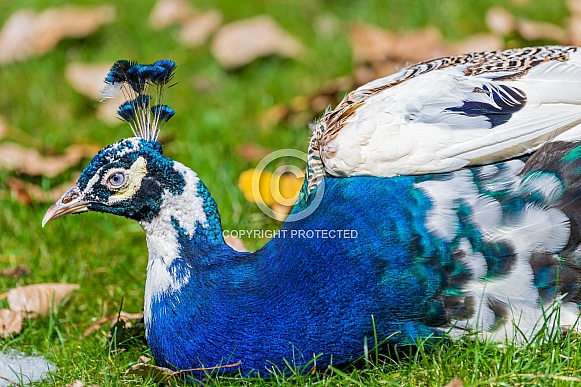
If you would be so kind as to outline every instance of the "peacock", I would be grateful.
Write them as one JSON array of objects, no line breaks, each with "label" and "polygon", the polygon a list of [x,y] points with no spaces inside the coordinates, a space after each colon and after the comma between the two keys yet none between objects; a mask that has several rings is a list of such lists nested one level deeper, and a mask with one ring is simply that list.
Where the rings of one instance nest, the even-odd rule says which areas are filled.
[{"label": "peacock", "polygon": [[339,105],[312,124],[305,179],[298,199],[276,237],[254,252],[236,252],[225,243],[217,204],[198,175],[180,162],[165,157],[157,139],[161,128],[175,113],[162,101],[165,88],[172,83],[176,65],[168,59],[145,65],[126,60],[116,61],[105,80],[104,97],[123,99],[117,114],[130,124],[135,135],[101,149],[84,169],[76,184],[45,212],[42,224],[65,215],[92,210],[132,218],[142,226],[149,251],[144,300],[144,316],[147,342],[158,365],[178,370],[201,370],[210,368],[247,375],[285,369],[290,365],[303,369],[315,363],[319,369],[353,363],[370,349],[411,348],[419,343],[449,342],[469,334],[483,340],[522,342],[548,328],[552,331],[577,331],[581,294],[581,48],[548,46],[469,54],[437,59],[406,67],[397,73],[371,82],[348,94]]}]

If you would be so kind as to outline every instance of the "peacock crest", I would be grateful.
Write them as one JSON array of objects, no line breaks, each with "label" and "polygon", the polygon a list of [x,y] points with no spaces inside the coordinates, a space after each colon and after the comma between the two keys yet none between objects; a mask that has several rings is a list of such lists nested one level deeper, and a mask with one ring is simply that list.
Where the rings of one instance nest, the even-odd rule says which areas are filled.
[{"label": "peacock crest", "polygon": [[146,65],[126,60],[120,60],[114,63],[104,81],[106,85],[102,92],[102,99],[115,98],[120,104],[117,112],[121,119],[128,122],[135,136],[142,138],[147,141],[156,141],[163,126],[176,112],[167,105],[162,104],[163,96],[165,89],[174,85],[167,85],[172,81],[176,64],[170,60],[162,60]]}]

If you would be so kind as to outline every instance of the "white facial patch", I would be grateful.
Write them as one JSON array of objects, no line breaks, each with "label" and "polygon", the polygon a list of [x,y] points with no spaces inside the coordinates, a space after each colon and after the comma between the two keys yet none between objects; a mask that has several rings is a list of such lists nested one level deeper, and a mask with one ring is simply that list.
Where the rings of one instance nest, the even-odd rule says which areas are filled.
[{"label": "white facial patch", "polygon": [[[144,157],[140,156],[136,160],[131,166],[129,170],[125,171],[128,182],[123,186],[125,187],[109,197],[108,203],[109,205],[126,200],[131,199],[140,188],[143,179],[147,173],[147,162]],[[103,180],[107,180],[111,174],[106,174]],[[112,172],[120,172],[116,170]],[[102,183],[107,185],[105,181]]]}]

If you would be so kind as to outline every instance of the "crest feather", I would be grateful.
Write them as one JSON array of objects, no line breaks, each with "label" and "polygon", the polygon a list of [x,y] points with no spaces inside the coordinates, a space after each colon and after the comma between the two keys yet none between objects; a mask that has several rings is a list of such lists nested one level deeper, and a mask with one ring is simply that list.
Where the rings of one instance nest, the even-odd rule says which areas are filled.
[{"label": "crest feather", "polygon": [[120,60],[114,63],[104,81],[105,86],[102,92],[103,99],[114,98],[119,102],[118,95],[121,91],[124,102],[121,103],[117,112],[120,118],[128,122],[135,136],[140,137],[148,141],[156,141],[163,126],[176,112],[168,106],[162,104],[163,94],[165,89],[173,77],[176,66],[172,60],[160,60],[146,65],[126,60]]}]

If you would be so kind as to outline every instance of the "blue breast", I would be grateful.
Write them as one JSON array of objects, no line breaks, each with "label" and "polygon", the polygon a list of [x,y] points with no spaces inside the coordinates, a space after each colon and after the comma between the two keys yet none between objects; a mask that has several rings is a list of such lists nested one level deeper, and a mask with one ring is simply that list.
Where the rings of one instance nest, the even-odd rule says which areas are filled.
[{"label": "blue breast", "polygon": [[[181,369],[242,362],[242,372],[263,371],[270,366],[285,367],[284,358],[299,366],[310,362],[314,356],[321,356],[316,363],[322,366],[331,362],[339,364],[356,360],[363,352],[365,336],[370,342],[376,332],[382,339],[401,331],[388,340],[389,344],[414,343],[417,338],[442,335],[429,325],[440,320],[429,313],[441,313],[441,308],[434,308],[434,299],[443,282],[442,267],[432,267],[429,261],[422,262],[421,256],[430,255],[450,256],[451,245],[429,233],[425,226],[426,211],[431,206],[428,197],[414,189],[415,177],[389,178],[365,178],[327,179],[324,200],[312,215],[302,220],[284,225],[278,236],[254,254],[239,254],[231,258],[231,250],[221,246],[203,253],[205,260],[197,259],[191,249],[184,249],[185,260],[176,260],[175,265],[184,265],[183,270],[193,270],[196,274],[181,291],[152,303],[152,313],[159,323],[153,325],[147,337],[155,359],[166,359],[164,366],[174,366]],[[380,209],[386,216],[375,216]]]}]

